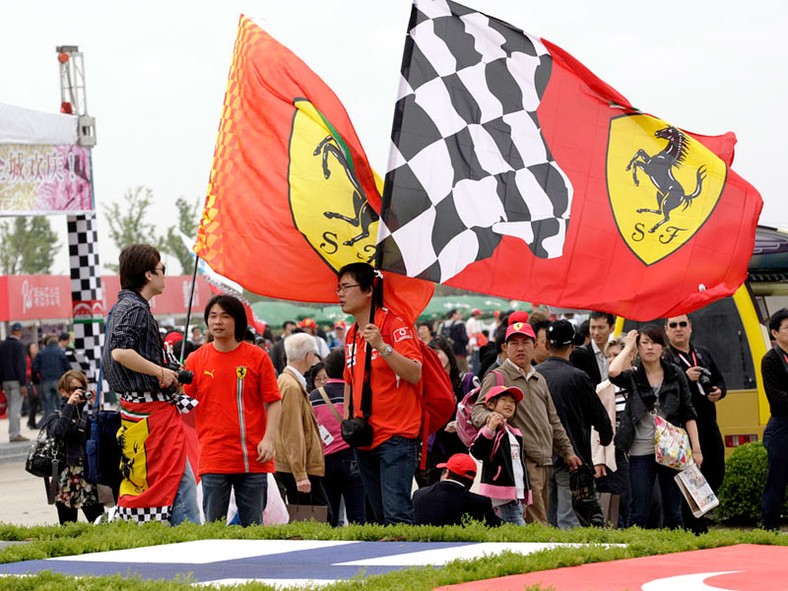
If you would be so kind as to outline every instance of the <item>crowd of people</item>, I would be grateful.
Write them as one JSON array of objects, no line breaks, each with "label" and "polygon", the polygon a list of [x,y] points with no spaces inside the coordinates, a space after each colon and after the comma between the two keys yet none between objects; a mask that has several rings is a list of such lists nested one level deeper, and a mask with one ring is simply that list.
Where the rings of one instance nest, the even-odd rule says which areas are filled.
[{"label": "crowd of people", "polygon": [[[280,337],[257,335],[248,327],[244,303],[231,295],[216,295],[205,307],[203,323],[188,336],[174,331],[164,337],[150,309],[150,299],[163,292],[165,268],[155,247],[137,243],[121,251],[119,269],[122,289],[108,319],[101,369],[120,408],[121,485],[114,493],[119,518],[137,521],[198,522],[226,519],[233,494],[240,525],[261,525],[268,497],[273,492],[291,505],[324,506],[328,523],[457,524],[470,517],[490,525],[540,523],[565,529],[589,524],[602,525],[600,504],[591,502],[592,516],[578,508],[578,482],[619,499],[615,526],[686,528],[699,534],[707,530],[706,519],[694,517],[674,480],[675,470],[656,462],[655,415],[687,431],[694,461],[715,493],[724,478],[724,449],[716,418],[716,403],[727,394],[724,379],[710,351],[693,341],[691,317],[681,314],[613,338],[614,316],[595,311],[583,322],[570,316],[559,319],[541,310],[496,314],[488,325],[476,309],[465,320],[459,310],[450,310],[443,322],[411,325],[383,305],[373,269],[364,263],[349,264],[338,273],[337,299],[349,322],[338,322],[325,333],[313,319],[285,321]],[[104,512],[95,487],[84,479],[84,418],[89,398],[85,374],[68,349],[68,335],[50,335],[25,349],[20,340],[21,325],[15,324],[0,350],[3,387],[9,399],[10,441],[24,441],[18,427],[24,398],[31,427],[40,426],[36,415],[43,410],[48,432],[64,441],[67,459],[57,482],[56,508],[61,522],[76,521],[79,508],[91,521]],[[764,359],[763,376],[773,415],[764,435],[769,457],[769,479],[763,503],[763,525],[775,529],[788,478],[785,444],[788,409],[788,311],[782,309],[769,324],[775,347]],[[467,424],[458,412],[422,446],[421,381],[423,354],[417,339],[424,341],[445,367],[458,405],[470,404]],[[183,367],[173,365],[176,344],[183,344]],[[202,489],[202,518],[198,504],[197,483]],[[473,433],[470,444],[457,430]],[[426,469],[418,468],[423,453]]]}]

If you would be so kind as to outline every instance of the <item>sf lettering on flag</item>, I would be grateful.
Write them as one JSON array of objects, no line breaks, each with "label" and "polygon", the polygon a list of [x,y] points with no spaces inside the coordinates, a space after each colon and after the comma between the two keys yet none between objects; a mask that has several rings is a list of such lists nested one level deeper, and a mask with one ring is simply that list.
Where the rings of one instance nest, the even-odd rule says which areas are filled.
[{"label": "sf lettering on flag", "polygon": [[406,40],[379,231],[383,268],[402,274],[505,297],[581,309],[598,309],[641,320],[683,313],[733,293],[744,279],[762,203],[759,193],[730,168],[735,140],[733,133],[712,137],[688,132],[633,107],[628,100],[558,46],[497,19],[447,0],[415,0]]}]

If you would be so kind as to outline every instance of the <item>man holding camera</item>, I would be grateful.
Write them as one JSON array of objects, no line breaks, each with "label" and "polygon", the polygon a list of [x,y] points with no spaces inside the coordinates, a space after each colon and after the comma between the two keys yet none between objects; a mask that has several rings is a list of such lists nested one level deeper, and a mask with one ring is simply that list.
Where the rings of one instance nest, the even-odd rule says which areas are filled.
[{"label": "man holding camera", "polygon": [[[689,383],[692,404],[697,414],[697,424],[699,440],[703,455],[701,471],[712,489],[716,493],[723,481],[725,469],[723,440],[717,423],[715,403],[726,395],[726,386],[722,375],[710,351],[703,347],[690,342],[692,334],[692,322],[687,314],[668,318],[665,323],[665,330],[671,345],[666,352],[666,359],[685,371]],[[705,533],[708,529],[703,518],[698,519],[693,516],[687,504],[684,504],[684,523],[687,528],[696,533]]]},{"label": "man holding camera", "polygon": [[282,404],[274,366],[268,354],[260,347],[243,340],[247,330],[246,312],[243,303],[231,295],[219,294],[210,299],[205,308],[204,319],[213,340],[197,349],[186,361],[186,368],[194,373],[194,380],[183,387],[185,392],[200,401],[196,413],[196,426],[200,452],[199,467],[203,492],[203,506],[206,523],[227,517],[231,489],[234,493],[241,526],[261,525],[267,496],[267,474],[275,471],[274,451]]},{"label": "man holding camera", "polygon": [[194,408],[195,401],[177,395],[179,371],[164,366],[165,356],[158,325],[150,310],[149,300],[165,290],[165,269],[157,249],[147,244],[132,244],[122,250],[119,257],[120,290],[117,303],[110,312],[102,358],[104,374],[111,389],[120,395],[122,425],[117,437],[121,446],[121,470],[123,478],[120,487],[117,516],[121,518],[138,522],[163,521],[176,525],[184,521],[201,522],[196,497],[196,481],[186,453],[186,429],[180,414]]}]

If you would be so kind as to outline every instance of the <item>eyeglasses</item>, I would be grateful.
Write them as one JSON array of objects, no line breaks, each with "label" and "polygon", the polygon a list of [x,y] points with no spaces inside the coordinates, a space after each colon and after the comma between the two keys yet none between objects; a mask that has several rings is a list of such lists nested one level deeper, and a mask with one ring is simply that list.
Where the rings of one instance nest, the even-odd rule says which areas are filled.
[{"label": "eyeglasses", "polygon": [[668,324],[669,328],[674,329],[678,327],[685,328],[688,326],[688,321],[680,321],[678,322],[671,322]]},{"label": "eyeglasses", "polygon": [[360,284],[340,284],[334,292],[338,295],[344,292],[348,289],[354,287],[360,287]]},{"label": "eyeglasses", "polygon": [[162,264],[161,267],[158,267],[154,268],[153,272],[157,274],[159,274],[159,271],[163,276],[165,273],[165,265]]}]

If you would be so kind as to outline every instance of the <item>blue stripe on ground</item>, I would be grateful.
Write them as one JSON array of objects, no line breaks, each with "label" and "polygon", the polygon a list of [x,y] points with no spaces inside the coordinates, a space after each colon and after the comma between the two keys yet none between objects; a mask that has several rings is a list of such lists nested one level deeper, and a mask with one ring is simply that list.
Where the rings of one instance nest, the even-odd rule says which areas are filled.
[{"label": "blue stripe on ground", "polygon": [[199,564],[191,563],[156,563],[86,562],[53,559],[27,561],[0,565],[0,574],[33,574],[44,571],[51,571],[67,575],[82,576],[123,575],[140,577],[144,579],[170,579],[189,574],[198,582],[208,582],[225,578],[244,579],[279,579],[285,581],[289,579],[322,579],[339,580],[348,579],[360,574],[381,574],[411,567],[407,566],[335,566],[336,563],[432,550],[447,549],[473,545],[472,543],[384,542],[360,542],[344,546],[330,547]]}]

